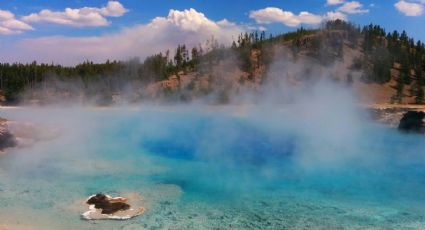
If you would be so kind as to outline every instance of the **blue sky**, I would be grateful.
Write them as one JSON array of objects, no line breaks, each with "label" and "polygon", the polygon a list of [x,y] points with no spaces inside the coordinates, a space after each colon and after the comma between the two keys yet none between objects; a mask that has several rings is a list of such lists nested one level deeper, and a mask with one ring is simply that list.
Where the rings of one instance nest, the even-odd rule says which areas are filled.
[{"label": "blue sky", "polygon": [[[253,29],[266,30],[271,34],[293,30],[300,26],[316,28],[326,19],[342,18],[361,25],[372,23],[383,25],[388,31],[396,30],[405,30],[417,40],[425,41],[425,0],[308,0],[304,1],[296,0],[234,0],[230,1],[220,0],[210,1],[180,0],[176,1],[164,0],[118,0],[114,1],[102,0],[54,0],[9,0],[0,2],[0,48],[4,51],[0,55],[0,61],[20,61],[27,62],[33,59],[43,61],[73,64],[86,59],[101,61],[108,58],[115,59],[124,59],[136,56],[143,58],[151,53],[171,48],[175,44],[185,42],[194,45],[207,39],[213,35],[223,43],[227,43],[240,32]],[[63,57],[63,53],[70,53],[69,58]],[[67,7],[75,11],[64,11]]]}]

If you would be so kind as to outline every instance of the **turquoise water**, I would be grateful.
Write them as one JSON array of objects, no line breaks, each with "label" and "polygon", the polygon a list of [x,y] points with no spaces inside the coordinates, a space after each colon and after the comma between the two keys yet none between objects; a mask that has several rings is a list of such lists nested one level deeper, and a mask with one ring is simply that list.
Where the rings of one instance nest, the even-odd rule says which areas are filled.
[{"label": "turquoise water", "polygon": [[[320,115],[308,117],[294,116],[292,112],[278,110],[265,114],[258,110],[240,112],[236,109],[184,108],[114,109],[106,110],[76,109],[22,109],[1,111],[0,116],[10,119],[31,121],[59,134],[55,139],[39,141],[33,146],[12,150],[0,157],[0,227],[47,229],[275,229],[425,229],[425,140],[423,136],[400,134],[395,130],[369,122],[360,116],[339,119]],[[83,221],[79,216],[85,209],[80,202],[97,191],[114,195],[139,194],[143,197],[147,211],[144,215],[128,221]]]}]

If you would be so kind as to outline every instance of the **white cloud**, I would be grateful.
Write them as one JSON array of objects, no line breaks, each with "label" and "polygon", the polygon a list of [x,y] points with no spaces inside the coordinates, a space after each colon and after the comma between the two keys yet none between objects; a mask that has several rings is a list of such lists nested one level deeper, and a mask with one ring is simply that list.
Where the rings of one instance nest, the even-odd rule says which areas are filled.
[{"label": "white cloud", "polygon": [[29,62],[35,60],[48,63],[52,62],[70,65],[78,63],[88,59],[97,62],[102,62],[108,59],[113,59],[124,60],[133,57],[137,57],[144,58],[149,55],[170,49],[174,49],[178,44],[184,43],[190,47],[205,41],[213,36],[220,42],[226,44],[230,44],[234,36],[244,31],[245,27],[239,26],[226,20],[216,21],[210,20],[204,14],[192,9],[182,11],[170,10],[167,17],[156,17],[150,23],[138,25],[134,27],[124,29],[117,33],[99,36],[85,37],[76,37],[54,36],[24,40],[12,47],[8,47],[5,52],[1,52],[0,61],[14,62],[12,61]]},{"label": "white cloud", "polygon": [[327,0],[327,5],[336,5],[344,3],[344,0]]},{"label": "white cloud", "polygon": [[263,26],[259,26],[258,29],[260,31],[267,31],[267,28]]},{"label": "white cloud", "polygon": [[[194,9],[186,10],[182,11],[170,9],[168,17],[158,17],[154,19],[150,25],[156,28],[162,27],[169,24],[177,27],[187,31],[196,31],[204,29],[211,30],[218,30],[219,26],[216,22],[212,21],[206,17],[203,13],[198,12]],[[221,20],[221,25],[223,22]],[[224,23],[225,25],[229,23]]]},{"label": "white cloud", "polygon": [[347,16],[344,14],[340,12],[329,12],[324,16],[325,20],[335,20],[339,19],[342,20],[347,21]]},{"label": "white cloud", "polygon": [[1,10],[0,11],[0,35],[5,35],[16,34],[21,33],[26,30],[32,30],[33,28],[29,25],[24,22],[21,21],[16,19],[14,14],[9,11]]},{"label": "white cloud", "polygon": [[395,8],[407,16],[419,16],[423,14],[424,8],[423,4],[425,4],[425,0],[422,0],[421,2],[422,4],[418,3],[409,2],[402,0],[394,4]]},{"label": "white cloud", "polygon": [[281,23],[291,27],[295,27],[301,24],[306,24],[313,25],[318,24],[322,21],[322,17],[305,11],[302,12],[297,15],[289,11],[283,11],[282,9],[273,7],[268,7],[266,8],[250,12],[249,17],[255,20],[257,23],[262,24]]},{"label": "white cloud", "polygon": [[[102,15],[110,17],[119,17],[124,15],[128,10],[124,8],[124,7],[120,2],[116,1],[109,1],[106,7],[102,7],[99,11]],[[99,10],[96,8],[87,8],[85,9],[90,9],[94,11]]]},{"label": "white cloud", "polygon": [[12,19],[14,18],[14,14],[8,11],[2,10],[0,10],[0,20],[7,20]]},{"label": "white cloud", "polygon": [[47,9],[43,9],[38,13],[33,13],[29,15],[22,17],[22,20],[28,22],[43,22],[50,23],[73,26],[77,27],[94,26],[105,26],[109,24],[109,23],[106,17],[119,17],[125,14],[128,10],[124,8],[122,4],[117,1],[109,1],[107,5],[101,8],[85,7],[77,9],[67,8],[63,11],[51,11]]},{"label": "white cloud", "polygon": [[294,27],[298,26],[301,24],[315,25],[319,24],[324,21],[329,20],[337,20],[335,19],[348,20],[345,14],[339,11],[333,12],[334,11],[328,12],[324,15],[317,15],[307,12],[303,11],[297,15],[289,11],[284,11],[281,9],[272,7],[268,7],[263,9],[252,11],[249,16],[254,19],[257,23],[262,24],[281,23],[287,26]]},{"label": "white cloud", "polygon": [[303,11],[298,15],[298,19],[299,19],[301,23],[313,25],[318,24],[322,21],[322,17],[318,15],[312,14],[308,12]]},{"label": "white cloud", "polygon": [[338,11],[349,14],[356,14],[367,13],[370,11],[367,9],[363,9],[363,5],[360,3],[356,1],[350,1],[352,2],[347,2],[345,3],[340,7],[336,10]]}]

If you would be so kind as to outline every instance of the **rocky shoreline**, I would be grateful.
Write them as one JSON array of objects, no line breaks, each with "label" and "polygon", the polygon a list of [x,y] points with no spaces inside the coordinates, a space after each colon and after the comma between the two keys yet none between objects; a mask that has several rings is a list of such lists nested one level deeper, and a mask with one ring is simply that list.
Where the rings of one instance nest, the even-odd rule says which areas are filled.
[{"label": "rocky shoreline", "polygon": [[398,128],[401,131],[411,133],[420,133],[425,134],[425,112],[421,111],[408,111],[408,112],[404,114],[402,119],[400,121]]},{"label": "rocky shoreline", "polygon": [[29,147],[40,141],[45,141],[53,139],[57,137],[58,133],[54,129],[40,125],[31,123],[32,122],[11,121],[0,117],[0,152],[6,151],[6,149],[16,147]]},{"label": "rocky shoreline", "polygon": [[7,148],[15,147],[17,145],[17,141],[14,135],[10,132],[8,127],[7,120],[3,118],[0,118],[0,152],[4,151]]},{"label": "rocky shoreline", "polygon": [[400,131],[425,134],[425,123],[424,119],[425,117],[425,113],[423,109],[419,108],[418,109],[412,108],[397,108],[369,108],[368,111],[372,119],[378,122],[389,126],[393,128],[398,128]]}]

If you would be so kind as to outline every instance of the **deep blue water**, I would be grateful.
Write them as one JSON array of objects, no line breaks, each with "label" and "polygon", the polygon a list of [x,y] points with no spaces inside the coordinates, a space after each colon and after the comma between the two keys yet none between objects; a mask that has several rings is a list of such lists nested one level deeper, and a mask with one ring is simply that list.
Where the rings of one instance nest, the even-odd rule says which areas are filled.
[{"label": "deep blue water", "polygon": [[[45,227],[112,229],[168,228],[175,229],[212,229],[216,228],[265,229],[425,229],[425,137],[417,135],[406,135],[389,128],[366,121],[359,127],[349,126],[335,136],[332,130],[318,130],[291,117],[285,118],[285,113],[260,119],[249,116],[236,116],[229,113],[178,110],[164,111],[154,109],[130,111],[80,111],[78,116],[61,119],[57,111],[31,113],[40,115],[55,114],[53,119],[38,119],[38,123],[59,125],[62,135],[54,140],[42,141],[29,148],[17,149],[0,158],[0,222],[30,224],[36,219]],[[97,192],[105,192],[116,196],[126,192],[138,192],[150,205],[145,215],[126,222],[87,222],[79,219],[79,210],[70,208],[71,204]],[[12,119],[29,119],[20,111],[6,111],[0,115]]]}]

